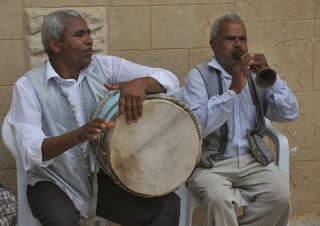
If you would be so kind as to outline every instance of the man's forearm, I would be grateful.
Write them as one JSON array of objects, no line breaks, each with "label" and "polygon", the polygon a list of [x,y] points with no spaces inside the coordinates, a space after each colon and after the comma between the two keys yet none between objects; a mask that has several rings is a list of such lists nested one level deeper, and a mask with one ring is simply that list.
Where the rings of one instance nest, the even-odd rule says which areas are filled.
[{"label": "man's forearm", "polygon": [[114,127],[114,123],[108,121],[103,119],[95,119],[88,122],[79,128],[65,134],[59,136],[47,138],[43,141],[41,149],[42,151],[43,160],[46,161],[51,159],[66,151],[80,143],[86,142],[87,141],[96,139],[101,132],[102,129],[109,129]]},{"label": "man's forearm", "polygon": [[63,153],[78,144],[79,142],[74,136],[71,132],[59,136],[53,137],[48,138],[44,139],[41,147],[42,153],[42,159],[43,161],[47,161]]},{"label": "man's forearm", "polygon": [[146,93],[146,94],[151,93],[159,93],[166,92],[166,90],[156,79],[149,77],[145,77],[143,78],[138,78],[143,82],[144,86],[144,89]]}]

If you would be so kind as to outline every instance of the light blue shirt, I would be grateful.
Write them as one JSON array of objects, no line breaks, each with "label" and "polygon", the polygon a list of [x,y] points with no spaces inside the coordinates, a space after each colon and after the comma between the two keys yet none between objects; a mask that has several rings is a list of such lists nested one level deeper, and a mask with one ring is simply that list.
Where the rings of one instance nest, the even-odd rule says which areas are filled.
[{"label": "light blue shirt", "polygon": [[[228,129],[228,141],[225,154],[225,157],[233,157],[248,153],[247,131],[255,127],[256,107],[252,100],[249,89],[248,83],[239,94],[229,89],[232,79],[231,75],[226,72],[214,57],[208,64],[208,65],[221,71],[223,90],[223,94],[213,96],[209,99],[204,81],[199,73],[197,69],[192,69],[186,79],[183,94],[183,99],[190,109],[195,115],[199,122],[202,128],[202,132],[203,139],[218,129],[227,121]],[[274,85],[266,91],[267,106],[266,117],[273,121],[282,122],[288,122],[294,120],[298,115],[298,105],[297,100],[285,81],[282,80],[278,74],[277,79]]]}]

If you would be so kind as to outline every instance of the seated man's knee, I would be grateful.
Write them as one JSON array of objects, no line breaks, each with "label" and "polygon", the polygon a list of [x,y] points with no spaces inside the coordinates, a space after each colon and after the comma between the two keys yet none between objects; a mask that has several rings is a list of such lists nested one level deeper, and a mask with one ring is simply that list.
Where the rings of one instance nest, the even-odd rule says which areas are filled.
[{"label": "seated man's knee", "polygon": [[228,193],[225,187],[225,189],[222,188],[218,189],[209,189],[204,192],[204,196],[200,198],[205,202],[214,206],[219,207],[227,206],[232,205],[232,196],[231,198],[229,191]]},{"label": "seated man's knee", "polygon": [[29,205],[33,215],[44,225],[57,226],[64,226],[62,225],[71,226],[79,226],[80,215],[78,211],[74,206],[72,202],[69,198],[58,186],[51,182],[46,182],[39,182],[34,186],[28,186],[27,191],[27,196]]},{"label": "seated man's knee", "polygon": [[260,199],[265,201],[275,203],[275,205],[279,206],[283,206],[284,208],[290,205],[290,192],[289,183],[285,180],[274,180],[268,192],[262,193]]},{"label": "seated man's knee", "polygon": [[277,205],[285,207],[288,206],[290,206],[290,200],[291,198],[289,186],[288,182],[287,184],[282,183],[279,187],[279,189],[276,189],[274,192],[276,193],[277,201]]}]

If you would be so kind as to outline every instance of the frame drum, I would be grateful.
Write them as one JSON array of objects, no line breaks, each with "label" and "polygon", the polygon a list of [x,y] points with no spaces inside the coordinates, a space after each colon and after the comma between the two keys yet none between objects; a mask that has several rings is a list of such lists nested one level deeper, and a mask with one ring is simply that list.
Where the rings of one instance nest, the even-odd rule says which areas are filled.
[{"label": "frame drum", "polygon": [[153,197],[162,196],[175,190],[189,178],[195,168],[200,156],[202,140],[200,128],[194,116],[187,107],[179,102],[173,97],[158,94],[156,95],[147,95],[143,102],[143,116],[135,123],[127,124],[125,117],[118,118],[118,102],[120,95],[120,91],[111,91],[102,100],[94,113],[92,118],[103,118],[107,120],[115,122],[115,127],[109,130],[104,130],[98,138],[90,143],[93,154],[100,167],[106,173],[113,178],[113,180],[123,188],[131,193],[144,197]]}]

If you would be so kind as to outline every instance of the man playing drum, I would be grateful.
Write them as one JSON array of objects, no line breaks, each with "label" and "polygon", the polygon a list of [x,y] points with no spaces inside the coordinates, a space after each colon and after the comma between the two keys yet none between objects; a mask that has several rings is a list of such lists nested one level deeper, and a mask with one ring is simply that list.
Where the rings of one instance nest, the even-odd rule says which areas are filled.
[{"label": "man playing drum", "polygon": [[[162,69],[146,67],[112,56],[93,55],[92,46],[93,42],[86,21],[78,12],[72,10],[54,11],[45,17],[42,26],[42,43],[49,58],[39,67],[24,74],[15,84],[13,91],[12,103],[9,115],[9,122],[13,129],[17,147],[25,169],[28,175],[27,198],[33,214],[43,225],[70,226],[79,226],[79,220],[88,216],[90,210],[89,205],[91,198],[91,169],[90,154],[86,145],[87,141],[96,139],[103,129],[113,128],[114,124],[102,119],[89,120],[102,97],[106,95],[109,90],[119,89],[121,94],[119,102],[119,114],[124,116],[129,124],[137,121],[142,114],[142,101],[146,93],[156,93],[165,92],[169,94],[173,93],[178,89],[179,83],[177,78],[169,71]],[[123,190],[112,181],[110,177],[100,171],[98,175],[98,193],[97,215],[125,226],[140,226],[144,225],[161,226],[177,226],[179,221],[179,198],[173,193],[158,198],[144,198],[136,196]]]},{"label": "man playing drum", "polygon": [[[255,87],[252,77],[261,69],[268,68],[268,63],[262,54],[248,54],[246,29],[244,23],[238,15],[227,15],[219,18],[214,22],[211,29],[210,44],[215,54],[214,58],[197,66],[191,70],[186,80],[184,91],[184,99],[192,112],[196,115],[202,128],[203,134],[203,141],[201,161],[188,183],[190,189],[199,199],[205,209],[208,226],[235,226],[239,225],[264,226],[284,226],[288,222],[290,210],[290,196],[288,175],[284,174],[273,162],[266,162],[254,157],[250,152],[253,148],[249,147],[248,132],[255,128],[260,132],[254,135],[260,135],[264,117],[261,112]],[[262,91],[264,102],[263,108],[266,116],[273,121],[286,122],[294,120],[298,115],[298,105],[295,97],[287,85],[277,74],[276,81],[272,86]],[[243,209],[243,214],[237,218],[236,208],[245,203],[250,204]],[[261,149],[265,147],[260,139]]]}]

